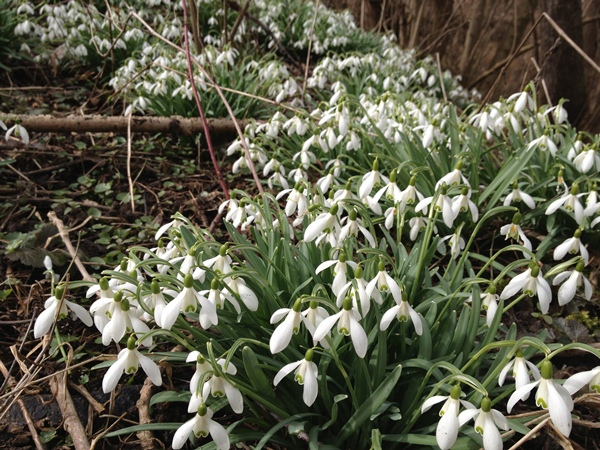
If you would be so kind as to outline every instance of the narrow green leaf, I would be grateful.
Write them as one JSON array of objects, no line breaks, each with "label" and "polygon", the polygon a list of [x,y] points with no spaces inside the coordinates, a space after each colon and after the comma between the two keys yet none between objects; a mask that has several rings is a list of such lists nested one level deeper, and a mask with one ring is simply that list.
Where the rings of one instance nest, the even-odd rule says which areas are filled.
[{"label": "narrow green leaf", "polygon": [[359,407],[340,431],[337,438],[341,442],[345,442],[350,436],[354,432],[375,412],[388,397],[396,385],[402,370],[402,366],[398,365],[388,376],[366,401]]}]

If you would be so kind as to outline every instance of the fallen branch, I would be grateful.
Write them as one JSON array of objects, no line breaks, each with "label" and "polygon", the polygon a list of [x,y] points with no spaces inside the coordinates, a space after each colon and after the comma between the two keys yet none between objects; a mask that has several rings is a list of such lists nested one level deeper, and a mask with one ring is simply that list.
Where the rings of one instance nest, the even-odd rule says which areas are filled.
[{"label": "fallen branch", "polygon": [[[128,124],[128,116],[108,116],[92,115],[57,117],[50,115],[25,115],[7,114],[0,117],[8,128],[18,123],[29,131],[62,133],[75,132],[103,132],[126,133]],[[199,133],[204,133],[204,126],[199,118],[184,118],[179,116],[165,117],[131,116],[131,132],[137,132],[156,133],[163,132],[189,136]],[[209,132],[214,134],[231,135],[236,135],[236,125],[231,119],[207,119]],[[247,125],[248,120],[239,120],[238,124],[242,129]]]},{"label": "fallen branch", "polygon": [[[139,421],[140,425],[153,423],[149,412],[150,406],[150,402],[152,395],[153,382],[147,377],[140,392],[140,398],[136,403],[139,413]],[[154,450],[156,447],[154,443],[155,438],[152,432],[148,430],[137,432],[137,436],[140,441],[140,445],[143,450]]]},{"label": "fallen branch", "polygon": [[71,436],[75,450],[90,450],[90,444],[85,432],[85,430],[78,416],[72,399],[67,387],[66,372],[53,376],[50,380],[50,386],[53,394],[58,404],[62,414],[64,423],[64,428]]},{"label": "fallen branch", "polygon": [[73,260],[75,264],[79,270],[81,274],[83,279],[87,281],[95,281],[95,279],[89,275],[85,267],[77,255],[77,253],[70,240],[68,235],[68,231],[66,230],[63,222],[56,215],[53,210],[48,213],[48,216],[51,221],[57,228],[59,232],[61,238]]}]

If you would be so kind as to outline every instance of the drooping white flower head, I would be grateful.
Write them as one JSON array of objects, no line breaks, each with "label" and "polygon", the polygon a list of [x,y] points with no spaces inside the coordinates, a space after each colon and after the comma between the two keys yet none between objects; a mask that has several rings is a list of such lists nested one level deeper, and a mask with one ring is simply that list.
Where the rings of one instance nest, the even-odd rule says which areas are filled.
[{"label": "drooping white flower head", "polygon": [[56,287],[54,294],[45,301],[44,310],[37,318],[34,325],[34,337],[37,339],[48,333],[56,320],[60,320],[67,317],[71,311],[83,322],[88,326],[92,326],[93,322],[92,317],[86,309],[75,303],[65,299],[64,286],[60,285]]},{"label": "drooping white flower head", "polygon": [[540,379],[519,388],[511,395],[507,405],[507,411],[510,413],[515,404],[520,400],[534,388],[538,386],[535,398],[536,400],[536,405],[549,411],[551,420],[556,428],[566,437],[570,435],[572,424],[571,411],[573,410],[574,404],[569,391],[552,379],[552,363],[547,359],[542,362]]},{"label": "drooping white flower head", "polygon": [[428,411],[433,405],[445,401],[439,413],[441,417],[436,429],[436,440],[439,447],[443,450],[448,450],[453,446],[457,438],[460,425],[458,417],[461,404],[467,408],[472,409],[476,409],[474,405],[467,401],[460,399],[461,393],[460,385],[453,385],[450,396],[433,396],[427,399],[423,404],[421,408],[421,413]]},{"label": "drooping white flower head", "polygon": [[480,409],[466,409],[458,415],[459,426],[463,425],[471,419],[476,418],[474,426],[476,432],[483,436],[483,446],[484,450],[503,450],[503,443],[499,428],[506,431],[510,428],[507,419],[498,411],[491,408],[491,401],[487,396],[482,400]]},{"label": "drooping white flower head", "polygon": [[[515,388],[518,389],[530,383],[531,380],[529,374],[530,371],[534,380],[539,380],[541,376],[538,368],[524,357],[522,349],[519,348],[516,353],[515,358],[505,365],[505,366],[499,374],[498,383],[502,387],[511,368],[512,368],[512,375],[515,381]],[[524,402],[529,396],[529,392],[525,392],[521,398]]]},{"label": "drooping white flower head", "polygon": [[513,184],[513,189],[511,193],[506,197],[503,203],[504,206],[508,206],[514,203],[518,204],[521,202],[525,203],[529,208],[534,209],[535,207],[535,201],[531,196],[520,189],[516,180]]},{"label": "drooping white flower head", "polygon": [[363,199],[367,197],[371,192],[374,187],[380,184],[389,184],[390,182],[389,178],[381,174],[378,169],[379,167],[379,161],[377,157],[372,164],[372,170],[363,176],[359,189],[358,193],[359,199]]},{"label": "drooping white flower head", "polygon": [[395,318],[400,322],[406,322],[410,319],[412,322],[418,336],[422,335],[423,327],[421,318],[417,312],[412,307],[406,299],[406,295],[405,291],[402,291],[402,300],[383,314],[380,324],[380,328],[383,332],[389,327],[393,319]]},{"label": "drooping white flower head", "polygon": [[310,407],[316,399],[318,394],[318,386],[317,382],[318,370],[317,365],[312,361],[314,354],[314,349],[309,349],[306,353],[304,359],[285,365],[276,375],[273,381],[273,385],[277,386],[283,378],[293,371],[294,371],[294,380],[299,384],[304,386],[303,395],[303,400],[306,405]]},{"label": "drooping white flower head", "polygon": [[[524,247],[531,252],[532,250],[532,244],[523,231],[520,226],[521,219],[521,215],[518,211],[513,217],[511,224],[503,225],[500,229],[500,234],[504,236],[506,240],[510,238],[516,241]],[[523,251],[524,258],[531,259],[531,255],[527,252]]]},{"label": "drooping white flower head", "polygon": [[317,328],[313,336],[313,340],[317,342],[323,339],[330,331],[337,322],[337,332],[346,336],[350,336],[355,350],[357,354],[360,358],[364,358],[366,354],[368,343],[368,339],[365,331],[358,321],[360,317],[358,310],[354,309],[351,298],[347,297],[343,303],[342,309],[337,313],[324,319]]},{"label": "drooping white flower head", "polygon": [[564,388],[572,395],[578,391],[586,385],[588,385],[590,390],[592,390],[600,394],[600,366],[598,366],[593,369],[588,371],[578,373],[573,375],[567,379],[563,385]]},{"label": "drooping white flower head", "polygon": [[583,194],[579,194],[579,188],[576,182],[571,188],[568,194],[567,193],[550,204],[546,210],[545,214],[550,215],[557,211],[562,205],[568,211],[573,212],[576,220],[577,224],[581,225],[584,215],[584,209],[579,200],[579,197]]},{"label": "drooping white flower head", "polygon": [[230,446],[230,442],[227,432],[224,427],[212,419],[213,411],[203,403],[199,406],[195,417],[184,423],[176,432],[173,438],[172,446],[175,450],[182,448],[189,437],[192,432],[196,438],[211,436],[218,450],[229,450]]},{"label": "drooping white flower head", "polygon": [[298,334],[302,316],[301,311],[302,303],[302,299],[297,299],[294,304],[292,309],[288,308],[282,308],[274,312],[270,320],[271,325],[278,322],[285,317],[284,321],[274,330],[269,343],[271,353],[274,354],[284,350],[289,344],[293,334]]},{"label": "drooping white flower head", "polygon": [[553,281],[553,285],[558,285],[562,283],[558,291],[558,297],[559,305],[563,306],[571,301],[574,297],[579,287],[582,285],[584,286],[584,295],[588,302],[591,298],[593,293],[593,287],[591,283],[587,278],[583,276],[583,272],[585,265],[585,261],[582,260],[577,263],[575,270],[562,272],[555,277]]},{"label": "drooping white flower head", "polygon": [[520,291],[529,296],[537,295],[540,305],[540,309],[543,314],[547,314],[552,298],[552,294],[551,289],[548,283],[543,277],[542,273],[538,265],[534,262],[526,271],[514,277],[504,289],[501,294],[501,299],[508,299]]},{"label": "drooping white flower head", "polygon": [[120,378],[124,372],[127,374],[132,374],[138,371],[140,364],[148,377],[152,381],[155,386],[162,386],[162,378],[158,366],[149,358],[138,351],[136,347],[136,340],[135,336],[131,336],[128,340],[126,348],[122,349],[119,353],[116,361],[109,368],[103,378],[102,386],[104,394],[113,391],[116,387]]},{"label": "drooping white flower head", "polygon": [[572,255],[579,253],[583,259],[586,264],[589,262],[589,254],[586,248],[581,241],[582,228],[580,227],[575,230],[573,237],[567,239],[554,250],[553,256],[554,260],[560,260],[564,258],[567,254]]},{"label": "drooping white flower head", "polygon": [[391,293],[395,301],[399,304],[402,299],[402,292],[397,282],[386,272],[384,263],[380,259],[378,266],[378,273],[368,284],[366,288],[366,292],[369,297],[374,299],[377,303],[381,304],[383,300],[382,295],[387,292]]}]

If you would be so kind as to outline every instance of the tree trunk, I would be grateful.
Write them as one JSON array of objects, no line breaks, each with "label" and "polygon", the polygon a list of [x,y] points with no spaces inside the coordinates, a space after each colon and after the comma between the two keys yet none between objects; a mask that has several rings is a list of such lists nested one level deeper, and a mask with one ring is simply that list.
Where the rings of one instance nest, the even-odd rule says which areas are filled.
[{"label": "tree trunk", "polygon": [[[583,60],[571,46],[559,37],[556,31],[546,20],[542,20],[541,27],[541,39],[540,46],[542,62],[541,76],[545,83],[550,97],[548,100],[555,106],[561,98],[569,99],[565,107],[568,112],[571,123],[576,123],[582,117],[586,104],[586,91]],[[583,30],[581,0],[543,0],[544,10],[578,46],[583,47]]]},{"label": "tree trunk", "polygon": [[460,71],[462,73],[467,73],[467,68],[471,60],[471,56],[476,43],[480,36],[485,20],[485,12],[487,8],[487,0],[477,0],[473,6],[471,17],[469,19],[469,24],[459,65]]}]

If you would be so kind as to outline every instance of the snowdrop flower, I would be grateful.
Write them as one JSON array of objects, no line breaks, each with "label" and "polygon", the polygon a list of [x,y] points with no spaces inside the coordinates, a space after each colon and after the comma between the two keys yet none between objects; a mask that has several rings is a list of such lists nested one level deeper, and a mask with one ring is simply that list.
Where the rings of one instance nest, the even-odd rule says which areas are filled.
[{"label": "snowdrop flower", "polygon": [[[202,388],[202,398],[207,398],[209,394],[215,397],[226,397],[233,411],[240,415],[243,411],[243,398],[241,392],[235,387],[225,378],[216,372],[214,372],[212,377],[206,380]],[[221,368],[222,372],[229,375],[235,375],[237,371],[236,367],[230,362],[225,366],[226,361],[224,359],[220,359],[216,362]],[[188,408],[188,412],[194,411],[197,405],[193,405],[193,409],[190,411]],[[192,402],[190,402],[189,408],[192,407]]]},{"label": "snowdrop flower", "polygon": [[367,295],[375,300],[378,304],[382,304],[382,294],[389,291],[398,305],[402,300],[402,293],[398,284],[385,270],[385,264],[380,259],[378,266],[378,273],[368,284],[366,290]]},{"label": "snowdrop flower", "polygon": [[527,148],[527,152],[528,151],[533,148],[536,148],[542,151],[546,151],[549,150],[552,156],[555,157],[557,150],[557,146],[548,136],[544,135],[531,141]]},{"label": "snowdrop flower", "polygon": [[395,203],[400,201],[402,192],[396,183],[397,173],[395,169],[390,173],[389,183],[383,187],[373,196],[373,200],[377,202],[384,196]]},{"label": "snowdrop flower", "polygon": [[376,247],[375,239],[371,233],[362,225],[362,221],[357,218],[357,211],[353,207],[350,211],[348,216],[342,219],[342,223],[346,222],[345,225],[341,227],[339,235],[339,241],[342,242],[349,236],[358,237],[358,233],[360,232],[368,243],[370,247]]},{"label": "snowdrop flower", "polygon": [[534,209],[535,207],[535,202],[532,197],[528,194],[519,189],[517,181],[513,182],[513,189],[511,193],[506,197],[503,203],[504,206],[510,206],[513,202],[518,203],[522,202],[526,204],[529,208]]},{"label": "snowdrop flower", "polygon": [[465,187],[461,190],[461,195],[457,196],[452,199],[452,209],[456,218],[460,212],[465,212],[470,211],[473,222],[477,222],[478,218],[478,210],[474,202],[470,200],[471,194],[470,189]]},{"label": "snowdrop flower", "polygon": [[573,237],[566,240],[555,249],[553,255],[554,260],[560,260],[564,258],[566,254],[572,255],[580,253],[585,263],[587,264],[589,260],[589,255],[586,247],[582,244],[580,239],[582,231],[581,227],[576,229]]},{"label": "snowdrop flower", "polygon": [[211,365],[204,357],[199,351],[191,351],[188,355],[185,362],[195,362],[196,364],[195,372],[190,381],[190,392],[195,395],[201,392],[202,387],[200,383],[207,380],[207,379],[202,380],[205,376],[205,374],[211,373],[213,369]]},{"label": "snowdrop flower", "polygon": [[304,214],[307,210],[307,200],[304,194],[304,186],[301,182],[297,182],[293,189],[286,189],[280,192],[276,197],[277,201],[284,195],[288,194],[285,209],[286,216],[290,217],[297,209],[299,216]]},{"label": "snowdrop flower", "polygon": [[599,366],[591,370],[572,375],[571,377],[567,379],[563,385],[564,388],[572,395],[578,391],[582,388],[587,384],[590,390],[597,391],[595,392],[600,393],[600,366]]},{"label": "snowdrop flower", "polygon": [[584,215],[584,209],[580,202],[578,197],[582,194],[578,194],[579,190],[578,184],[576,182],[571,188],[569,193],[552,202],[548,207],[545,213],[546,215],[550,215],[557,211],[561,206],[564,206],[566,210],[574,212],[576,222],[580,225],[583,219]]},{"label": "snowdrop flower", "polygon": [[[434,207],[436,211],[442,213],[443,220],[447,227],[451,228],[456,217],[452,208],[452,202],[447,193],[448,187],[444,184],[437,195],[437,199]],[[424,214],[427,214],[427,208],[432,202],[435,197],[435,196],[425,198],[418,203],[415,208],[415,212],[423,211]]]},{"label": "snowdrop flower", "polygon": [[205,261],[204,266],[211,269],[220,275],[227,275],[232,271],[231,266],[232,261],[231,257],[227,253],[228,251],[226,243],[220,247],[218,255]]},{"label": "snowdrop flower", "polygon": [[317,342],[321,340],[329,333],[333,326],[337,323],[337,332],[346,336],[350,336],[355,350],[357,354],[360,358],[364,358],[366,354],[368,343],[368,339],[366,333],[358,321],[360,315],[358,311],[353,308],[352,299],[347,296],[343,303],[342,309],[337,313],[324,319],[317,328],[313,337],[314,341]]},{"label": "snowdrop flower", "polygon": [[274,330],[269,343],[271,353],[274,354],[283,350],[288,346],[293,334],[298,334],[302,316],[301,311],[302,303],[302,299],[297,299],[294,304],[292,309],[288,308],[282,308],[274,312],[270,320],[271,325],[278,322],[285,317],[284,321]]},{"label": "snowdrop flower", "polygon": [[[109,319],[101,331],[103,345],[109,345],[111,340],[118,344],[127,332],[133,332],[138,335],[144,335],[150,331],[148,326],[139,319],[142,313],[141,308],[134,307],[128,299],[124,297],[124,291],[117,291],[109,306],[105,312]],[[145,346],[150,346],[152,343],[152,337],[147,337],[141,342]],[[99,312],[92,309],[94,305],[90,309],[91,312]]]},{"label": "snowdrop flower", "polygon": [[331,186],[333,184],[337,181],[334,175],[334,169],[331,169],[328,174],[322,177],[318,180],[317,180],[316,184],[323,193],[324,194],[326,194]]},{"label": "snowdrop flower", "polygon": [[8,141],[14,132],[15,136],[20,137],[24,144],[28,144],[29,142],[29,136],[27,131],[23,126],[19,124],[15,124],[10,128],[6,131],[5,138],[6,141]]},{"label": "snowdrop flower", "polygon": [[352,261],[347,261],[346,252],[341,251],[337,260],[331,260],[323,262],[316,268],[315,273],[319,273],[335,264],[334,271],[333,269],[334,278],[331,287],[334,295],[338,295],[342,287],[346,284],[347,278],[347,271],[348,265],[355,270],[358,264]]},{"label": "snowdrop flower", "polygon": [[380,328],[383,332],[387,329],[395,317],[400,322],[406,322],[410,319],[413,323],[417,335],[422,335],[423,329],[421,318],[418,314],[410,305],[406,299],[406,294],[403,290],[402,295],[402,300],[383,314],[380,324]]},{"label": "snowdrop flower", "polygon": [[[314,333],[316,329],[325,318],[329,317],[329,314],[323,307],[319,306],[317,302],[313,300],[309,304],[309,308],[301,313],[302,317],[302,321],[314,340]],[[322,340],[318,341],[320,345],[324,348],[328,349],[329,345],[326,339],[329,335],[326,335]]]},{"label": "snowdrop flower", "polygon": [[445,185],[449,187],[461,184],[461,182],[468,187],[470,187],[470,183],[462,173],[463,161],[462,159],[458,161],[455,169],[444,176],[437,181],[435,187],[436,190],[441,186]]},{"label": "snowdrop flower", "polygon": [[467,408],[475,410],[475,406],[464,400],[460,400],[461,390],[460,385],[454,385],[449,396],[434,396],[427,399],[422,406],[421,411],[423,413],[427,411],[435,404],[445,401],[439,413],[441,417],[436,429],[436,440],[439,447],[443,450],[449,450],[454,444],[458,436],[458,432],[460,425],[458,417],[461,404]]},{"label": "snowdrop flower", "polygon": [[563,283],[558,290],[558,297],[559,305],[563,306],[568,303],[573,299],[578,288],[583,284],[584,288],[584,295],[588,302],[591,298],[593,292],[593,288],[591,283],[582,273],[586,263],[586,262],[582,260],[577,263],[575,270],[571,271],[566,271],[559,274],[554,278],[553,283],[555,286]]},{"label": "snowdrop flower", "polygon": [[145,308],[152,312],[152,315],[144,312],[144,318],[149,321],[153,316],[158,326],[162,328],[162,320],[164,307],[167,305],[162,289],[157,280],[153,280],[151,283],[151,290],[150,294],[141,297],[141,301],[147,307]]},{"label": "snowdrop flower", "polygon": [[318,238],[318,242],[328,234],[334,231],[337,236],[339,227],[337,214],[339,210],[338,204],[333,204],[329,211],[321,214],[311,223],[307,227],[304,234],[304,240],[307,242],[311,242]]},{"label": "snowdrop flower", "polygon": [[484,397],[482,401],[480,409],[468,409],[460,413],[458,417],[459,426],[461,426],[470,420],[476,417],[474,427],[476,432],[483,436],[483,446],[484,450],[503,450],[503,443],[499,428],[506,431],[510,428],[507,419],[498,411],[491,408],[491,402],[488,397]]},{"label": "snowdrop flower", "polygon": [[282,379],[294,370],[294,380],[299,384],[304,386],[303,393],[303,400],[306,405],[310,407],[316,399],[318,394],[318,386],[317,382],[318,370],[317,365],[312,361],[314,354],[314,349],[309,349],[306,353],[304,359],[285,365],[276,375],[273,381],[273,383],[276,387]]},{"label": "snowdrop flower", "polygon": [[57,286],[53,295],[46,300],[44,305],[45,309],[38,317],[34,325],[34,337],[37,339],[49,332],[55,321],[65,318],[69,315],[69,310],[73,312],[78,318],[88,326],[92,326],[93,322],[92,317],[86,309],[79,305],[69,301],[64,298],[64,286]]},{"label": "snowdrop flower", "polygon": [[[226,277],[225,282],[228,288],[234,293],[238,295],[247,308],[251,311],[256,311],[258,308],[258,299],[255,293],[246,285],[245,281],[241,277],[237,276]],[[222,296],[223,295],[227,297],[232,295],[227,292],[222,292]]]},{"label": "snowdrop flower", "polygon": [[416,182],[416,176],[412,176],[407,187],[400,192],[399,199],[399,204],[398,206],[400,213],[403,213],[408,205],[413,205],[418,200],[419,202],[423,200],[424,196],[417,190],[415,186]]},{"label": "snowdrop flower", "polygon": [[158,241],[162,235],[166,233],[171,227],[175,230],[179,230],[181,223],[176,217],[174,220],[163,225],[159,228],[155,235],[155,240]]},{"label": "snowdrop flower", "polygon": [[552,293],[549,284],[543,277],[539,266],[534,262],[526,271],[514,277],[504,289],[499,297],[502,299],[508,299],[518,292],[522,290],[524,294],[530,296],[537,295],[540,305],[540,309],[543,314],[547,314],[552,297]]},{"label": "snowdrop flower", "polygon": [[[511,224],[507,224],[501,227],[500,231],[501,235],[505,236],[505,240],[510,238],[520,243],[520,244],[531,252],[532,250],[532,244],[523,231],[520,226],[521,215],[518,211],[513,217]],[[531,255],[527,252],[523,252],[525,258],[530,259]]]},{"label": "snowdrop flower", "polygon": [[[541,375],[538,369],[535,365],[524,358],[523,351],[519,348],[516,353],[515,358],[505,365],[505,366],[499,374],[498,383],[502,387],[511,368],[512,368],[512,375],[515,381],[515,388],[518,389],[530,383],[531,379],[530,380],[529,371],[535,380],[540,380]],[[525,392],[520,399],[523,401],[529,397],[529,392]]]},{"label": "snowdrop flower", "polygon": [[358,194],[360,199],[363,199],[367,197],[375,186],[383,183],[388,185],[391,181],[385,176],[378,171],[379,161],[376,157],[372,166],[372,170],[363,176],[362,180],[360,185]]},{"label": "snowdrop flower", "polygon": [[448,244],[450,248],[450,254],[453,259],[456,259],[460,254],[461,250],[465,250],[464,249],[466,245],[464,240],[460,234],[460,226],[455,232],[450,235],[446,236],[440,240],[437,246],[437,251],[442,254],[446,254],[446,248],[444,242],[448,239]]},{"label": "snowdrop flower", "polygon": [[547,359],[542,362],[540,379],[519,388],[512,394],[508,402],[507,409],[508,413],[510,413],[515,404],[526,394],[530,392],[533,388],[538,387],[535,398],[537,407],[538,406],[549,410],[551,420],[556,428],[566,437],[570,435],[572,424],[571,412],[574,406],[569,391],[552,379],[552,363]]},{"label": "snowdrop flower", "polygon": [[573,162],[580,173],[587,173],[592,167],[596,166],[596,171],[600,171],[600,155],[592,148],[580,152],[573,160]]},{"label": "snowdrop flower", "polygon": [[486,310],[486,323],[488,327],[490,327],[495,316],[496,312],[498,308],[498,304],[497,304],[499,297],[496,293],[496,288],[495,284],[491,284],[482,297],[482,302],[481,304],[483,309]]},{"label": "snowdrop flower", "polygon": [[[414,242],[417,238],[419,233],[427,228],[427,226],[429,219],[420,215],[414,217],[409,220],[410,232],[410,239]],[[434,229],[433,229],[436,234],[438,233],[437,227],[434,224]]]},{"label": "snowdrop flower", "polygon": [[353,301],[353,308],[359,310],[362,317],[365,317],[368,313],[370,309],[370,297],[367,293],[367,288],[368,284],[363,277],[363,271],[362,266],[358,265],[354,271],[354,279],[343,286],[337,296],[336,305],[340,309],[346,296],[351,297]]},{"label": "snowdrop flower", "polygon": [[212,420],[213,411],[203,403],[199,407],[195,417],[184,423],[176,432],[173,438],[172,446],[175,450],[182,448],[185,443],[192,432],[195,437],[206,437],[210,434],[218,450],[227,450],[231,447],[227,432],[223,426]]},{"label": "snowdrop flower", "polygon": [[584,212],[584,216],[587,217],[591,216],[597,213],[600,209],[600,203],[597,188],[599,187],[594,182],[591,188],[587,195],[586,199]]},{"label": "snowdrop flower", "polygon": [[130,336],[127,342],[127,347],[121,350],[118,355],[117,359],[109,368],[103,378],[102,387],[104,393],[112,392],[116,387],[123,373],[130,374],[136,373],[140,365],[148,377],[152,381],[155,386],[162,386],[162,380],[159,367],[152,360],[138,351],[136,347],[136,340],[135,336]]},{"label": "snowdrop flower", "polygon": [[184,279],[184,287],[181,291],[172,301],[167,304],[163,310],[161,321],[163,329],[170,330],[179,316],[180,312],[186,313],[195,312],[199,304],[201,308],[199,316],[201,324],[211,324],[216,325],[218,321],[215,305],[195,290],[193,286],[194,281],[191,274],[187,274]]}]

